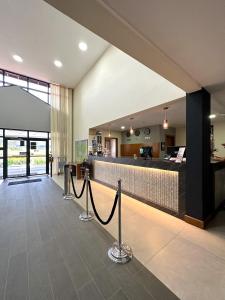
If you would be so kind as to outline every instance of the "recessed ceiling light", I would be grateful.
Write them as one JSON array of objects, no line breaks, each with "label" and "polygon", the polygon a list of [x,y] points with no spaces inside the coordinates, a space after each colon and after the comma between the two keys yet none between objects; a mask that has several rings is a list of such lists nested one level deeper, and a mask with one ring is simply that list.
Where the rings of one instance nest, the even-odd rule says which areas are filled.
[{"label": "recessed ceiling light", "polygon": [[209,115],[209,118],[212,119],[216,118],[216,114],[213,114]]},{"label": "recessed ceiling light", "polygon": [[19,55],[15,54],[12,56],[14,60],[21,63],[22,62],[23,62],[22,56],[21,58]]},{"label": "recessed ceiling light", "polygon": [[59,68],[61,68],[63,64],[62,63],[62,62],[58,60],[54,60],[54,65]]},{"label": "recessed ceiling light", "polygon": [[121,126],[121,129],[124,130],[125,128],[125,126]]},{"label": "recessed ceiling light", "polygon": [[80,50],[83,51],[87,51],[88,47],[86,43],[84,42],[80,42],[79,45],[78,45]]}]

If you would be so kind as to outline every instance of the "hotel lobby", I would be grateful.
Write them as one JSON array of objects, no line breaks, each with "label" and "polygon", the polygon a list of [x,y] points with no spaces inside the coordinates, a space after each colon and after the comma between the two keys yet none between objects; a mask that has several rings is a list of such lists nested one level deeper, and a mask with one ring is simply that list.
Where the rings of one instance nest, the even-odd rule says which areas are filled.
[{"label": "hotel lobby", "polygon": [[3,1],[0,16],[2,42],[0,48],[0,299],[61,300],[77,299],[82,300],[106,299],[110,300],[129,299],[140,300],[183,299],[188,300],[225,299],[225,68],[224,19],[225,7],[223,1],[209,1],[167,2],[163,1],[67,0]]}]

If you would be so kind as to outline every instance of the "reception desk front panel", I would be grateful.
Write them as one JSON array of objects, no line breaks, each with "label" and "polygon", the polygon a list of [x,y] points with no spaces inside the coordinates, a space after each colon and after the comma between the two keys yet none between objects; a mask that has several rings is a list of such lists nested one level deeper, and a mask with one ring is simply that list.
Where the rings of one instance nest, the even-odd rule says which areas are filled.
[{"label": "reception desk front panel", "polygon": [[94,179],[103,183],[105,183],[116,188],[118,179],[122,179],[122,190],[128,194],[135,197],[141,198],[145,202],[149,202],[149,204],[155,204],[155,205],[169,210],[175,213],[179,213],[179,172],[175,171],[161,169],[155,168],[149,168],[137,166],[94,160]]}]

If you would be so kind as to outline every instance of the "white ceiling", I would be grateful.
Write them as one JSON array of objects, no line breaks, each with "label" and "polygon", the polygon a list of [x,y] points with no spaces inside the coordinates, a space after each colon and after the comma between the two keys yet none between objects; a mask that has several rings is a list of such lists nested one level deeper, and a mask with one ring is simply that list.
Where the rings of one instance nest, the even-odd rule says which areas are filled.
[{"label": "white ceiling", "polygon": [[154,44],[189,74],[193,79],[212,93],[217,100],[225,104],[225,0],[197,0],[182,1],[172,0],[168,1],[162,0],[143,0],[139,1],[133,0],[102,0],[102,3],[106,4],[110,9],[148,40]]},{"label": "white ceiling", "polygon": [[[164,112],[163,108],[168,106],[167,115],[168,121],[170,127],[186,127],[186,98],[181,98],[149,109],[133,114],[129,115],[125,117],[102,124],[92,129],[101,130],[110,130],[121,131],[121,125],[126,127],[125,131],[129,129],[131,125],[134,128],[141,128],[156,125],[162,125],[164,118]],[[217,102],[211,100],[211,111],[217,115],[217,117],[211,121],[213,125],[216,122],[225,122],[225,116],[218,107]],[[133,118],[132,120],[129,118]]]},{"label": "white ceiling", "polygon": [[[170,128],[171,127],[180,127],[185,126],[186,122],[186,98],[181,99],[177,100],[149,109],[118,119],[98,126],[93,129],[100,130],[109,130],[109,129],[117,131],[122,131],[120,126],[125,126],[127,131],[130,128],[131,124],[133,128],[141,128],[150,126],[154,125],[158,125],[162,124],[164,117],[164,113],[163,108],[168,106],[167,115]],[[131,117],[134,120],[130,120]]]},{"label": "white ceiling", "polygon": [[[99,58],[109,45],[108,43],[93,33],[60,12],[42,0],[0,0],[1,7],[0,12],[0,68],[13,71],[39,79],[60,84],[69,87],[74,87],[89,70]],[[77,46],[80,41],[85,41],[88,45],[88,51],[82,53]],[[16,53],[21,56],[25,61],[21,64],[15,62],[11,56]],[[60,70],[53,65],[54,59],[62,60],[63,66]]]}]

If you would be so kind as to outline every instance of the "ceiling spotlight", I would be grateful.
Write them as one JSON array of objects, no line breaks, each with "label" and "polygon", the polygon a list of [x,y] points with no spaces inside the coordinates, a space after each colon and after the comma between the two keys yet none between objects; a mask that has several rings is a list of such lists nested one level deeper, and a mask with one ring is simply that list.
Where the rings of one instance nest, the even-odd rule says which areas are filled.
[{"label": "ceiling spotlight", "polygon": [[22,63],[23,61],[22,57],[21,57],[18,55],[15,54],[12,56],[15,61]]},{"label": "ceiling spotlight", "polygon": [[216,118],[216,114],[213,114],[209,115],[209,118],[212,119]]},{"label": "ceiling spotlight", "polygon": [[125,128],[125,126],[121,126],[121,129],[124,130]]},{"label": "ceiling spotlight", "polygon": [[87,51],[88,47],[86,43],[84,42],[80,42],[79,45],[78,45],[80,50],[83,51]]},{"label": "ceiling spotlight", "polygon": [[54,65],[59,68],[61,68],[63,64],[62,63],[62,62],[58,60],[54,60]]}]

